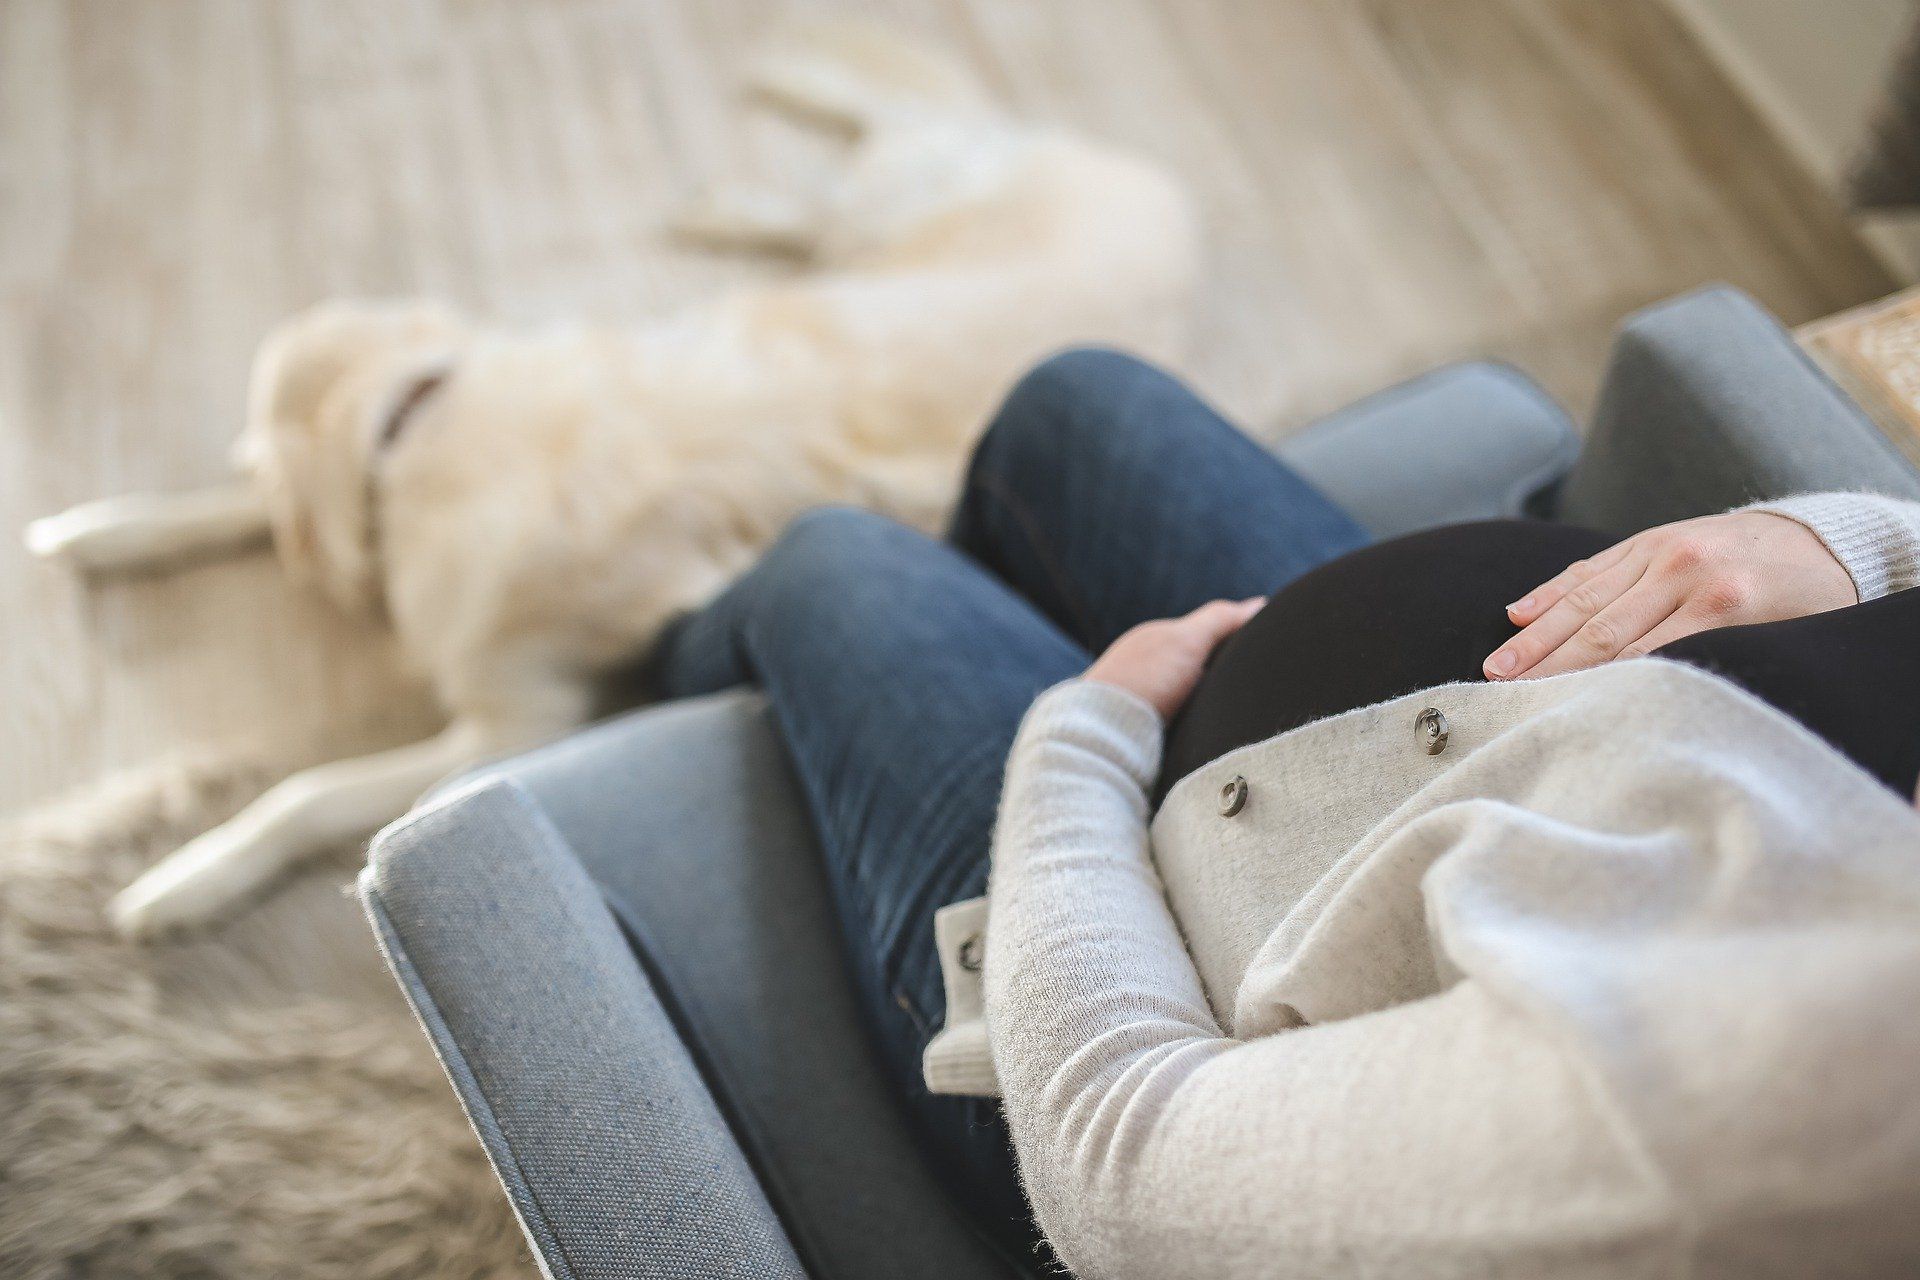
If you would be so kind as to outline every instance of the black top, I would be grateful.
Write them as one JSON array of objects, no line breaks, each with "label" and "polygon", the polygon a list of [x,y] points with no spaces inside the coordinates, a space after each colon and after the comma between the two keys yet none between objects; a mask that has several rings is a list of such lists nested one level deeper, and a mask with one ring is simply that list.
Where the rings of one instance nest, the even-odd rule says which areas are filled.
[{"label": "black top", "polygon": [[[1484,659],[1516,632],[1504,608],[1576,561],[1610,547],[1616,539],[1593,531],[1536,521],[1487,521],[1426,531],[1363,548],[1314,570],[1278,591],[1264,609],[1222,647],[1186,707],[1170,727],[1159,796],[1188,773],[1229,751],[1326,717],[1435,686],[1481,679]],[[1885,784],[1910,797],[1920,774],[1920,589],[1795,620],[1703,632],[1665,646],[1659,654],[1718,674],[1793,717]]]}]

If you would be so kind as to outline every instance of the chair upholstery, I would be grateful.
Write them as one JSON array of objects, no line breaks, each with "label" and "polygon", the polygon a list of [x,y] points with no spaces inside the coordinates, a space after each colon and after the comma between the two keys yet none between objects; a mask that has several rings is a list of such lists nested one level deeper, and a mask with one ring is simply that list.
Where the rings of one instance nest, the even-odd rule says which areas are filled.
[{"label": "chair upholstery", "polygon": [[642,973],[595,886],[535,801],[509,780],[482,780],[389,828],[367,872],[363,891],[378,940],[455,1085],[522,1225],[550,1275],[566,1280],[632,1275],[795,1280],[804,1275],[787,1237],[677,1032]]},{"label": "chair upholstery", "polygon": [[1825,376],[1774,318],[1737,290],[1718,286],[1658,304],[1629,319],[1619,336],[1582,455],[1561,489],[1556,515],[1567,521],[1622,533],[1795,492],[1866,489],[1902,497],[1920,497],[1920,475],[1850,397]]},{"label": "chair upholstery", "polygon": [[[467,778],[377,840],[362,891],[392,961],[549,1269],[567,1277],[782,1274],[789,1261],[767,1237],[775,1222],[798,1264],[812,1277],[1007,1276],[1024,1269],[975,1238],[941,1194],[884,1091],[858,1018],[813,840],[762,700],[742,690],[629,714]],[[1740,294],[1716,289],[1630,321],[1600,413],[1601,447],[1580,462],[1559,506],[1566,515],[1608,527],[1709,510],[1750,493],[1822,486],[1920,487],[1912,471],[1890,469],[1860,416],[1783,343],[1780,327]],[[1546,505],[1575,451],[1571,424],[1536,387],[1500,365],[1453,366],[1363,402],[1282,443],[1280,452],[1380,535]],[[578,1061],[584,1081],[555,1081],[555,1062]],[[1669,449],[1687,465],[1663,468],[1643,455]],[[652,1233],[679,1220],[686,1239],[661,1242]],[[607,1232],[650,1242],[632,1250],[598,1238]],[[741,1218],[725,1229],[706,1219],[714,1211]],[[689,1138],[694,1117],[706,1117],[712,1131]],[[738,1184],[747,1169],[765,1200]]]},{"label": "chair upholstery", "polygon": [[[762,698],[743,689],[669,704],[612,720],[485,772],[431,810],[462,809],[488,777],[509,779],[540,808],[644,960],[646,979],[670,1009],[685,1044],[725,1110],[733,1137],[765,1187],[809,1273],[815,1276],[1014,1276],[1017,1268],[978,1239],[951,1208],[911,1141],[865,1036],[813,836]],[[418,841],[391,851],[383,838],[375,884],[455,877]],[[508,907],[523,942],[559,927],[528,919],[527,903]],[[620,1028],[593,1024],[591,1057],[617,1051],[605,1042]],[[587,1132],[603,1122],[584,1112],[566,1122]],[[467,988],[468,974],[441,974],[441,981]],[[657,1157],[637,1147],[630,1159],[645,1166]],[[469,998],[487,998],[483,983]]]},{"label": "chair upholstery", "polygon": [[1440,524],[1513,515],[1567,472],[1579,450],[1579,436],[1563,409],[1525,376],[1505,365],[1477,361],[1448,366],[1368,397],[1279,442],[1276,452],[1378,537],[1391,537]]}]

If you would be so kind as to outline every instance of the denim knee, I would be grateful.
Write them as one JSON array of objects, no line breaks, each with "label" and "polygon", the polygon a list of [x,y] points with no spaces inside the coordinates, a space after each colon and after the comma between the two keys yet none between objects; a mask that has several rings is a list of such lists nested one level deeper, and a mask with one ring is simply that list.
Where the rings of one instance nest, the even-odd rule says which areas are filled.
[{"label": "denim knee", "polygon": [[847,633],[895,627],[901,610],[925,606],[930,585],[939,583],[960,561],[950,547],[886,516],[853,507],[833,506],[810,509],[795,517],[742,584],[740,626],[749,646],[769,644],[810,650],[837,645]]},{"label": "denim knee", "polygon": [[[1050,468],[1040,465],[1071,457],[1086,449],[1112,443],[1115,435],[1132,428],[1133,420],[1125,411],[1126,403],[1136,395],[1142,380],[1171,381],[1166,373],[1136,357],[1105,347],[1073,348],[1048,357],[1025,374],[1012,388],[982,439],[973,463],[976,470],[984,463],[1002,476],[1017,477]],[[1140,422],[1151,427],[1151,414]]]},{"label": "denim knee", "polygon": [[885,565],[907,554],[904,546],[924,536],[886,516],[855,507],[832,505],[809,508],[793,518],[762,558],[754,573],[762,589],[792,590],[800,599],[837,592],[849,578],[868,581]]},{"label": "denim knee", "polygon": [[871,625],[889,609],[888,594],[909,570],[916,573],[929,541],[915,531],[873,512],[847,507],[819,507],[799,513],[743,576],[709,605],[672,622],[646,662],[642,677],[645,687],[667,698],[706,692],[766,677],[768,662],[777,657],[791,669],[812,654],[824,662],[846,628]]},{"label": "denim knee", "polygon": [[923,536],[895,518],[864,507],[835,503],[806,508],[790,519],[776,543],[789,546],[798,554],[814,554],[835,548],[871,551],[892,546],[904,539]]}]

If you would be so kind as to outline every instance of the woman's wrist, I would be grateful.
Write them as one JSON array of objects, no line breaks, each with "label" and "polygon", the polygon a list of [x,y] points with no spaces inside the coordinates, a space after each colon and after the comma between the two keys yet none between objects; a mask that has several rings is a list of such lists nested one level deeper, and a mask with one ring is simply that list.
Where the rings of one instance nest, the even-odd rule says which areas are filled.
[{"label": "woman's wrist", "polygon": [[1144,791],[1157,775],[1165,722],[1154,706],[1130,690],[1082,675],[1056,685],[1039,695],[1021,723],[1010,760],[1009,773],[1024,773],[1041,755],[1059,759],[1050,748],[1069,748],[1076,756],[1090,754],[1111,762]]},{"label": "woman's wrist", "polygon": [[1170,720],[1191,694],[1215,648],[1247,622],[1265,603],[1264,596],[1238,601],[1214,600],[1181,617],[1151,621],[1134,627],[1115,640],[1091,666],[1085,676],[1091,682],[1114,686],[1136,696],[1154,709],[1162,721]]},{"label": "woman's wrist", "polygon": [[1920,504],[1868,493],[1818,493],[1753,504],[1742,511],[1765,513],[1796,522],[1820,541],[1851,577],[1859,601],[1866,601],[1920,585]]}]

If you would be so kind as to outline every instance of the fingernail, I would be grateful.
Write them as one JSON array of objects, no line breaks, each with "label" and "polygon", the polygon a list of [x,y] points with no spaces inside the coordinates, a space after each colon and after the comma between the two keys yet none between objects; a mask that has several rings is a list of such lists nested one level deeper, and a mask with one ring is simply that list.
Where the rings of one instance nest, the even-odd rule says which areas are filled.
[{"label": "fingernail", "polygon": [[1486,664],[1486,669],[1490,674],[1503,677],[1510,674],[1517,665],[1517,656],[1510,650],[1500,650],[1490,657]]},{"label": "fingernail", "polygon": [[1534,597],[1529,595],[1514,603],[1507,606],[1507,613],[1518,613],[1529,609],[1534,601]]}]

